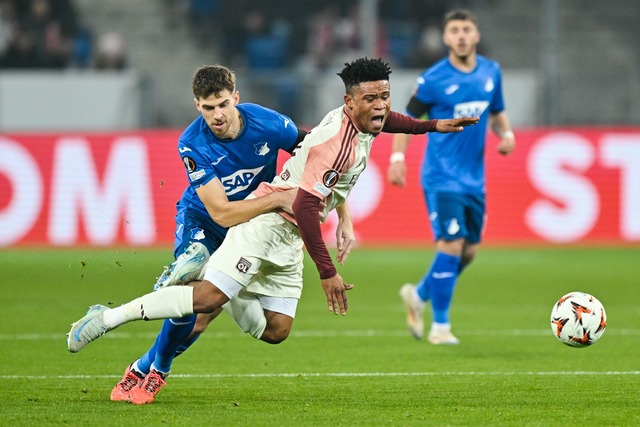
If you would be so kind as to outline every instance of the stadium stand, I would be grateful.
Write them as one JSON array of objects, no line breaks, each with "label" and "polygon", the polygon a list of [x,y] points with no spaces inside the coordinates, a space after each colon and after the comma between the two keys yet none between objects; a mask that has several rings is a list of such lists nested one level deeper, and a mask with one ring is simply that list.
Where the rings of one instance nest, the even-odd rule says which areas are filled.
[{"label": "stadium stand", "polygon": [[[356,44],[351,52],[335,45],[336,40],[353,30],[349,5],[339,0],[328,0],[321,3],[280,0],[257,2],[246,0],[164,0],[157,2],[118,0],[0,0],[0,56],[0,68],[13,67],[17,63],[4,57],[11,48],[10,38],[13,30],[23,19],[32,3],[47,3],[58,8],[52,15],[59,19],[65,55],[49,62],[46,67],[87,69],[95,67],[98,42],[105,34],[120,34],[125,42],[126,64],[144,75],[149,108],[145,125],[157,127],[180,127],[191,121],[193,113],[188,76],[201,64],[221,62],[252,77],[239,79],[247,85],[240,88],[243,98],[280,108],[293,115],[299,113],[302,98],[311,100],[318,84],[352,52],[363,53]],[[474,9],[481,22],[483,40],[480,47],[502,64],[506,78],[516,74],[529,76],[525,81],[533,81],[537,99],[527,100],[530,124],[640,124],[640,53],[637,49],[640,38],[637,28],[640,12],[633,1],[619,1],[614,7],[597,0],[577,0],[570,2],[532,2],[524,0],[379,0],[383,53],[394,68],[394,82],[416,72],[412,69],[425,68],[438,53],[420,52],[417,47],[426,32],[424,11],[439,15],[449,7],[464,6]],[[559,37],[553,45],[545,41],[547,6],[552,3],[556,6]],[[246,21],[249,10],[263,17],[262,29],[252,33]],[[556,73],[548,76],[543,66],[552,47],[557,52]],[[324,32],[320,33],[314,24],[328,8],[332,10]],[[326,105],[305,107],[322,111]],[[318,118],[309,110],[310,122]],[[308,116],[297,116],[296,120],[304,122]],[[544,88],[557,88],[550,95]],[[554,97],[551,104],[544,95]],[[41,67],[41,63],[23,66]],[[282,80],[288,83],[283,91]]]}]

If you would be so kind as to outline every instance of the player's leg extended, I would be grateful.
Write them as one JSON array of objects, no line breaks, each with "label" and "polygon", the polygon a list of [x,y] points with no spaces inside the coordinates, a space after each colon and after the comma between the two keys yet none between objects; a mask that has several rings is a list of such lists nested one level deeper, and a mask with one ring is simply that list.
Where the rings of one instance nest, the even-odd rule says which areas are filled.
[{"label": "player's leg extended", "polygon": [[111,309],[105,306],[92,306],[85,316],[73,324],[67,338],[68,349],[72,352],[78,352],[88,344],[101,336],[123,324],[131,321],[179,318],[199,312],[213,312],[218,309],[229,300],[228,296],[210,282],[204,281],[192,282],[194,286],[177,286],[165,288],[142,296],[118,307]]}]

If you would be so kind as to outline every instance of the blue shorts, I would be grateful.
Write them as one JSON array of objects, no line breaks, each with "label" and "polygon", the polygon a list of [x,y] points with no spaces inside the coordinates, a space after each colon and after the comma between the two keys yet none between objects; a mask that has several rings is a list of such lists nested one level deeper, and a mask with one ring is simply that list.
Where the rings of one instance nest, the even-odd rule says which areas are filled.
[{"label": "blue shorts", "polygon": [[226,235],[227,229],[220,226],[213,221],[210,217],[206,217],[192,210],[179,208],[178,214],[175,217],[176,227],[174,235],[174,258],[176,258],[185,251],[188,246],[193,242],[200,242],[206,246],[210,254],[213,254],[220,246]]},{"label": "blue shorts", "polygon": [[435,240],[441,240],[450,241],[462,238],[468,242],[474,244],[480,243],[486,217],[485,194],[474,195],[449,192],[433,192],[425,191],[425,197],[431,225]]}]

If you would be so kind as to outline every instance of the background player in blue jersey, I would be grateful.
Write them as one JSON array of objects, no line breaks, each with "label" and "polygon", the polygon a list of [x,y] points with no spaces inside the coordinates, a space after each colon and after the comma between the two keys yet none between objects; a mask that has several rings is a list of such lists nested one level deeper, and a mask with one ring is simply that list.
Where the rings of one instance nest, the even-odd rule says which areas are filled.
[{"label": "background player in blue jersey", "polygon": [[[417,285],[407,284],[402,287],[400,293],[407,309],[407,324],[413,336],[419,340],[424,334],[423,314],[426,301],[431,301],[433,320],[427,340],[433,344],[458,344],[459,340],[451,332],[449,312],[455,285],[460,273],[473,260],[480,242],[485,220],[485,172],[484,153],[487,126],[501,139],[496,149],[502,154],[509,154],[515,147],[515,138],[504,110],[500,68],[498,63],[475,53],[480,36],[475,16],[467,10],[454,10],[445,15],[443,26],[443,41],[449,51],[448,57],[437,62],[418,77],[416,90],[406,108],[407,114],[417,118],[426,114],[430,119],[470,116],[480,117],[479,124],[459,134],[430,134],[422,168],[421,181],[436,242],[436,253],[429,270]],[[395,135],[388,173],[389,182],[403,187],[406,181],[406,169],[404,155],[409,139],[409,135]]]},{"label": "background player in blue jersey", "polygon": [[[192,86],[196,108],[202,114],[188,126],[179,138],[178,151],[187,173],[189,183],[177,205],[174,253],[176,261],[167,268],[156,284],[156,288],[196,279],[209,257],[221,244],[230,226],[247,221],[262,213],[283,208],[290,212],[296,191],[282,192],[248,200],[243,200],[263,181],[270,182],[275,176],[278,150],[292,151],[307,133],[298,128],[289,118],[274,111],[255,104],[239,104],[239,92],[235,90],[235,74],[224,66],[203,66],[193,75]],[[164,384],[175,356],[186,350],[220,311],[197,316],[193,315],[178,319],[166,319],[153,347],[128,367],[123,378],[114,388],[110,400],[123,400],[135,403],[149,403]]]}]

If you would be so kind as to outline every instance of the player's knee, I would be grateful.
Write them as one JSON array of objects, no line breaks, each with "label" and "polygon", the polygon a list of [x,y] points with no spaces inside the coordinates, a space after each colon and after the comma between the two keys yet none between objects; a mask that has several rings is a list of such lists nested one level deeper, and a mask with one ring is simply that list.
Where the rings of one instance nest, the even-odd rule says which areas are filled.
[{"label": "player's knee", "polygon": [[278,344],[282,342],[288,338],[290,332],[290,328],[284,328],[272,327],[270,328],[268,324],[267,327],[260,338],[263,341],[270,344]]},{"label": "player's knee", "polygon": [[293,318],[282,314],[270,311],[265,311],[266,325],[263,334],[259,337],[263,341],[272,344],[278,344],[287,339],[290,333],[293,321]]},{"label": "player's knee", "polygon": [[464,239],[458,239],[450,241],[446,241],[441,239],[436,243],[436,247],[438,251],[449,255],[456,256],[462,256],[464,249]]},{"label": "player's knee", "polygon": [[467,265],[471,263],[474,259],[476,255],[477,251],[477,245],[466,245],[463,250],[461,256],[461,263],[465,265]]},{"label": "player's knee", "polygon": [[461,257],[461,264],[465,266],[469,265],[473,260],[475,256],[475,254],[467,255],[469,254],[463,254]]}]

